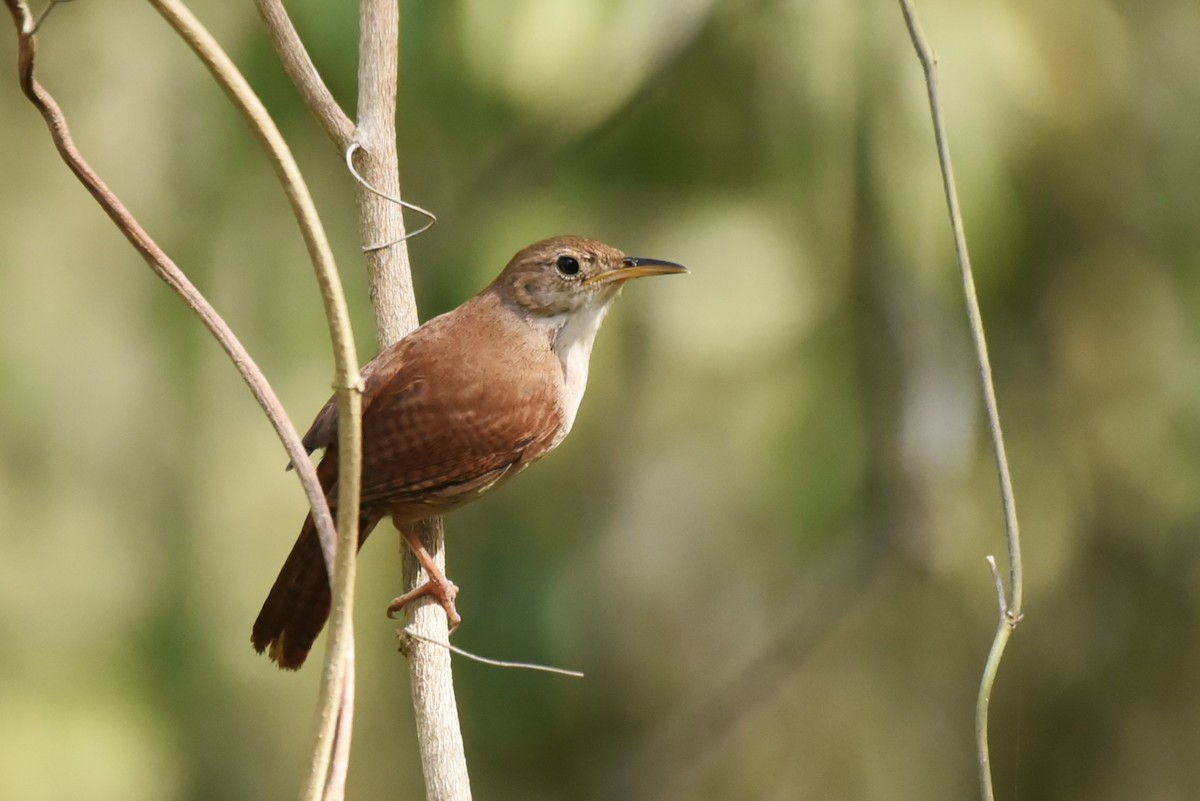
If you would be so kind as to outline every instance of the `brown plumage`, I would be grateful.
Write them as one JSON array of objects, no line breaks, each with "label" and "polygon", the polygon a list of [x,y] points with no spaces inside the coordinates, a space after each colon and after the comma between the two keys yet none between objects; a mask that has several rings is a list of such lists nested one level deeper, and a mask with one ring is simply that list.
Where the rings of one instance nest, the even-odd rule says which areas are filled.
[{"label": "brown plumage", "polygon": [[[684,271],[679,265],[648,259],[634,259],[602,243],[577,237],[560,237],[536,243],[517,254],[494,282],[462,306],[428,322],[383,352],[363,368],[363,449],[360,545],[383,516],[403,523],[443,514],[507,480],[555,447],[570,429],[583,392],[592,342],[607,309],[625,281],[639,276]],[[254,625],[252,645],[285,668],[299,668],[329,615],[330,591],[315,525],[310,514]],[[317,416],[303,442],[309,451],[325,449],[317,474],[332,508],[337,494],[336,407],[331,399]],[[436,594],[454,623],[453,587],[439,571],[430,571],[431,583],[418,591]]]}]

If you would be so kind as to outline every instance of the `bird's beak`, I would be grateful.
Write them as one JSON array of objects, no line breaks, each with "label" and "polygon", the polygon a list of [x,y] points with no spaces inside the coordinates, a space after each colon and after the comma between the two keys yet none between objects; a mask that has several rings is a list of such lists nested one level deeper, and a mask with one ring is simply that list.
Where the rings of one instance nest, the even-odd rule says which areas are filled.
[{"label": "bird's beak", "polygon": [[593,286],[625,281],[648,276],[685,273],[689,272],[687,268],[674,262],[650,258],[627,256],[623,258],[621,267],[594,276],[586,281],[587,285]]}]

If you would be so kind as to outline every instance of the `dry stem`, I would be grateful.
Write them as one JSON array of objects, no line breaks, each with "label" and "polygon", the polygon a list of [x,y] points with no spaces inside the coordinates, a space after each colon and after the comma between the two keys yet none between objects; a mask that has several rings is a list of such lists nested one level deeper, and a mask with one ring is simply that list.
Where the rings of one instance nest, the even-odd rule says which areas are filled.
[{"label": "dry stem", "polygon": [[[348,142],[341,112],[318,76],[279,0],[258,0],[267,28],[294,82],[336,146],[353,159],[359,179],[357,187],[360,216],[360,231],[376,322],[376,338],[386,348],[419,325],[402,216],[395,134],[399,15],[395,0],[360,0],[360,32],[357,124]],[[411,688],[428,800],[433,801],[467,801],[471,794],[454,693],[449,653],[430,644],[414,642],[405,652],[409,659]],[[444,642],[449,634],[445,616],[439,605],[422,600],[412,605],[410,628],[426,639]],[[444,569],[444,540],[441,520],[427,521],[421,532],[427,548]],[[424,572],[407,547],[402,546],[406,592],[424,582]]]},{"label": "dry stem", "polygon": [[971,333],[977,360],[988,425],[999,482],[1009,556],[1011,597],[1006,604],[1001,584],[999,621],[981,679],[976,708],[976,742],[981,793],[984,801],[991,801],[994,797],[990,768],[988,740],[988,716],[991,692],[1003,653],[1013,630],[1022,617],[1023,573],[1018,522],[985,336],[972,273],[953,171],[938,94],[937,63],[926,42],[910,0],[900,0],[903,16],[925,78],[945,196],[953,232],[956,257],[960,272]]},{"label": "dry stem", "polygon": [[323,546],[331,556],[335,537],[333,523],[319,483],[296,430],[261,371],[229,327],[206,299],[144,229],[107,185],[92,169],[75,146],[65,117],[53,97],[34,77],[36,42],[31,33],[35,25],[25,0],[5,0],[18,31],[18,71],[21,89],[46,121],[53,141],[63,160],[131,244],[160,278],[176,293],[197,316],[226,352],[274,428],[293,464],[313,511]]},{"label": "dry stem", "polygon": [[256,5],[287,73],[294,83],[312,112],[339,150],[344,150],[353,142],[354,132],[353,123],[337,103],[318,72],[280,0],[256,0]]},{"label": "dry stem", "polygon": [[322,708],[333,712],[324,715],[309,783],[330,798],[343,797],[352,717],[353,687],[353,638],[349,626],[352,603],[357,534],[361,385],[348,314],[330,249],[309,194],[284,141],[252,91],[218,44],[178,0],[152,0],[153,4],[209,68],[267,148],[299,222],[318,277],[334,344],[339,415],[340,470],[351,479],[340,484],[338,531],[346,542],[335,548],[335,535],[325,497],[297,434],[265,379],[225,323],[84,161],[75,148],[61,112],[51,96],[33,79],[35,48],[32,31],[36,29],[22,0],[6,0],[19,30],[21,88],[46,119],[60,154],[147,262],[198,314],[235,363],[282,439],[311,504],[334,590],[334,606],[323,687]]},{"label": "dry stem", "polygon": [[334,347],[335,375],[334,385],[338,416],[338,544],[330,573],[332,594],[329,630],[318,707],[319,725],[304,798],[342,799],[352,730],[354,688],[352,618],[357,551],[361,461],[361,403],[362,385],[348,312],[331,251],[311,197],[291,153],[270,116],[231,60],[180,0],[150,0],[208,68],[265,147],[298,220],[316,272]]}]

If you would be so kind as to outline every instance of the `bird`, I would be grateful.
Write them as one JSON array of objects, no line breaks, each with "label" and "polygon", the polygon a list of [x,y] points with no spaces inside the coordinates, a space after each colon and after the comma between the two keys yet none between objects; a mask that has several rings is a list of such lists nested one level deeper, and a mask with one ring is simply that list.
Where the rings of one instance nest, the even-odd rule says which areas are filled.
[{"label": "bird", "polygon": [[[556,236],[519,250],[490,284],[462,305],[430,320],[382,351],[363,367],[361,501],[359,521],[359,548],[380,520],[390,516],[429,574],[429,582],[389,604],[389,616],[422,595],[433,595],[444,608],[452,629],[461,621],[453,602],[458,589],[436,566],[408,524],[447,513],[500,486],[558,446],[571,429],[584,394],[593,342],[607,312],[625,284],[636,278],[689,272],[683,265],[664,260],[629,256],[602,242],[578,236]],[[254,623],[251,644],[284,669],[300,669],[330,613],[330,586],[315,523],[310,512]],[[332,397],[316,416],[302,443],[309,454],[324,450],[316,472],[336,520],[338,472],[337,410]]]}]

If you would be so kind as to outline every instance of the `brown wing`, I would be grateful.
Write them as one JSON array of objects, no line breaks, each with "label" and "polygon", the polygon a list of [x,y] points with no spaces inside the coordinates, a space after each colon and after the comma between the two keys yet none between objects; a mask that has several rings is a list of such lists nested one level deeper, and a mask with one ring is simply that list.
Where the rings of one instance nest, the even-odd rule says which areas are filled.
[{"label": "brown wing", "polygon": [[[412,345],[408,340],[401,340],[382,352],[364,366],[361,373],[364,385],[363,400],[363,410],[364,416],[372,400],[378,397],[382,386],[396,378],[396,372],[388,367],[403,361],[403,352]],[[337,438],[337,414],[336,399],[331,397],[318,413],[310,427],[302,439],[302,443],[309,453],[335,445]]]},{"label": "brown wing", "polygon": [[544,453],[554,441],[562,420],[542,370],[544,364],[513,365],[478,351],[441,359],[436,347],[424,347],[418,341],[395,367],[394,376],[373,399],[363,417],[363,505],[405,503],[419,498],[448,502],[478,493]]},{"label": "brown wing", "polygon": [[[563,419],[555,401],[560,367],[549,345],[524,341],[517,348],[496,329],[495,316],[471,314],[470,305],[433,320],[379,355],[364,367],[362,499],[364,506],[401,504],[423,500],[444,508],[481,492],[546,452],[555,443]],[[309,449],[336,447],[337,412],[332,399],[320,412],[303,441]]]}]

